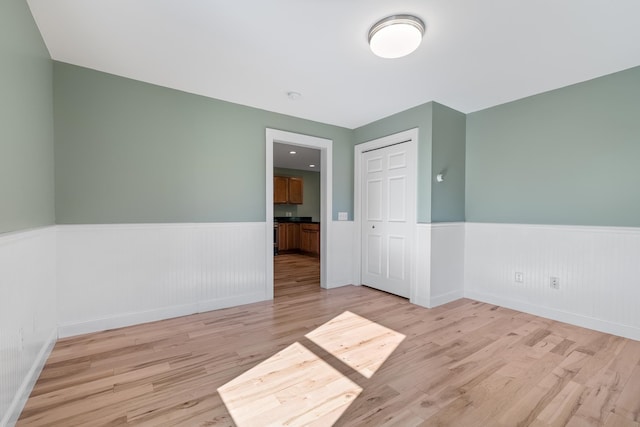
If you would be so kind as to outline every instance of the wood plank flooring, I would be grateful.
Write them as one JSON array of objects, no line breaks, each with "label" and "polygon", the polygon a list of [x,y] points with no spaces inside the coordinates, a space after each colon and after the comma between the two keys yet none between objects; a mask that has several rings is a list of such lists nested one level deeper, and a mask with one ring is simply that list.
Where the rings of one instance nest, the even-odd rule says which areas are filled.
[{"label": "wood plank flooring", "polygon": [[[22,426],[114,426],[125,425],[158,426],[231,426],[235,424],[217,389],[231,390],[241,376],[281,353],[283,359],[301,354],[304,359],[301,367],[317,358],[332,369],[326,380],[358,385],[359,391],[346,403],[335,426],[633,426],[640,427],[640,343],[464,298],[430,310],[409,304],[407,300],[364,287],[348,286],[327,291],[319,288],[319,259],[294,254],[277,256],[275,262],[276,300],[59,340],[47,362],[17,425]],[[335,334],[345,316],[367,331],[391,330],[404,336],[381,364],[376,364],[368,378],[358,371],[358,364],[372,349],[358,353],[359,342],[346,343],[353,353],[346,353]],[[330,425],[334,419],[317,417],[316,425]],[[314,424],[311,409],[300,424]],[[323,395],[312,394],[319,402],[327,399]],[[364,334],[359,341],[373,345]],[[309,384],[320,379],[302,377]],[[385,329],[367,326],[366,320]],[[260,382],[269,376],[263,373],[257,377]],[[249,425],[265,425],[258,420]]]}]

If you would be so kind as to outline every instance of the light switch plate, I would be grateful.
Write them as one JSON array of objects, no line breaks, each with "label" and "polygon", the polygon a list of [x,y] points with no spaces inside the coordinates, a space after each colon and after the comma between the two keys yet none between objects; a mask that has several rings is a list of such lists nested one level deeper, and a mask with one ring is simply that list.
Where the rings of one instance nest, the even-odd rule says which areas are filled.
[{"label": "light switch plate", "polygon": [[348,219],[348,212],[338,212],[338,220],[341,221],[347,221]]}]

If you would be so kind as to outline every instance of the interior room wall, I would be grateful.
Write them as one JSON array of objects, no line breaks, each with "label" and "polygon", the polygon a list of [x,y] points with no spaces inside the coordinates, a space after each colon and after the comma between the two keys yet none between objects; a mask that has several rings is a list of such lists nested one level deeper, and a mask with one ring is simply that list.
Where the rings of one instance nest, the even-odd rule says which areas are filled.
[{"label": "interior room wall", "polygon": [[[431,223],[448,222],[463,222],[465,218],[465,153],[466,131],[466,115],[458,111],[434,102],[433,106],[432,131],[432,152],[431,201]],[[444,181],[437,183],[436,176],[442,172]]]},{"label": "interior room wall", "polygon": [[473,113],[467,116],[466,172],[466,220],[472,222],[518,223],[617,226],[640,226],[640,175],[638,171],[640,123],[640,66],[628,70]]},{"label": "interior room wall", "polygon": [[[640,313],[635,302],[640,300],[640,272],[637,261],[640,257],[640,180],[637,163],[640,158],[640,66],[617,73],[470,114],[467,117],[466,178],[465,296],[640,340]],[[551,277],[559,279],[559,289],[550,288]],[[523,281],[515,281],[515,272],[523,273]]]},{"label": "interior room wall", "polygon": [[56,219],[59,224],[102,223],[159,223],[265,221],[265,127],[333,139],[333,215],[336,220],[338,211],[353,212],[353,144],[350,130],[156,86],[63,63],[54,62],[56,160]]},{"label": "interior room wall", "polygon": [[333,217],[340,211],[353,212],[353,142],[350,130],[169,89],[63,63],[54,62],[54,97],[56,176],[56,217],[58,226],[58,284],[60,333],[65,336],[268,299],[270,293],[266,273],[266,216],[265,207],[266,127],[331,139],[333,143]]},{"label": "interior room wall", "polygon": [[54,195],[53,176],[54,172],[53,135],[52,64],[47,50],[25,2],[16,0],[2,1],[0,20],[0,56],[2,63],[0,70],[0,162],[0,196],[2,203],[0,214],[0,233],[54,224]]},{"label": "interior room wall", "polygon": [[57,329],[55,276],[55,229],[51,226],[54,222],[54,172],[52,70],[51,60],[25,0],[7,0],[0,2],[0,241],[0,425],[12,424],[17,417],[56,337]]},{"label": "interior room wall", "polygon": [[303,204],[299,205],[277,204],[274,205],[274,217],[283,217],[287,216],[287,212],[291,212],[292,216],[303,217],[312,217],[312,221],[319,222],[320,220],[320,173],[306,170],[298,170],[282,168],[274,168],[274,176],[299,177],[303,177]]}]

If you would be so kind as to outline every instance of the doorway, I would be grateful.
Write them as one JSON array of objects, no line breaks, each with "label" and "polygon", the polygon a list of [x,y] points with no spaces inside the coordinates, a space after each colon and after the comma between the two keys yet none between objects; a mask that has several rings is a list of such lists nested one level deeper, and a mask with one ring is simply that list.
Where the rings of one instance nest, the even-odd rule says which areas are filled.
[{"label": "doorway", "polygon": [[417,149],[418,133],[416,128],[401,133],[378,139],[356,146],[355,161],[355,192],[356,246],[359,253],[357,271],[359,283],[410,299],[415,294],[416,272],[416,242],[415,238],[417,222]]},{"label": "doorway", "polygon": [[320,284],[321,288],[327,288],[330,275],[330,268],[327,255],[331,244],[330,239],[332,216],[332,140],[267,128],[266,133],[266,194],[265,198],[266,206],[266,244],[265,248],[266,258],[266,292],[268,297],[273,299],[274,295],[274,208],[273,200],[274,194],[274,145],[279,144],[319,150],[320,154],[320,254]]}]

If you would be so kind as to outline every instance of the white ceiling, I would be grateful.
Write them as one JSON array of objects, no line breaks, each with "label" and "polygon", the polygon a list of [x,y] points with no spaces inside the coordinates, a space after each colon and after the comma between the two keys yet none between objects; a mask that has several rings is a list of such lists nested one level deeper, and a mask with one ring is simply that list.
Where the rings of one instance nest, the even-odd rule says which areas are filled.
[{"label": "white ceiling", "polygon": [[[640,0],[304,0],[27,0],[53,59],[197,94],[349,128],[351,129],[429,101],[436,101],[466,113],[640,65]],[[424,20],[428,28],[422,45],[410,56],[392,61],[375,57],[367,47],[367,34],[371,25],[387,15],[410,12]],[[294,102],[285,95],[289,91],[297,91],[303,96]]]},{"label": "white ceiling", "polygon": [[[320,162],[321,160],[321,151],[317,149],[280,143],[273,143],[273,163],[274,167],[312,171],[316,172],[320,172],[321,168]],[[295,151],[295,154],[291,154],[291,151]],[[316,165],[313,167],[309,166],[311,165]]]}]

